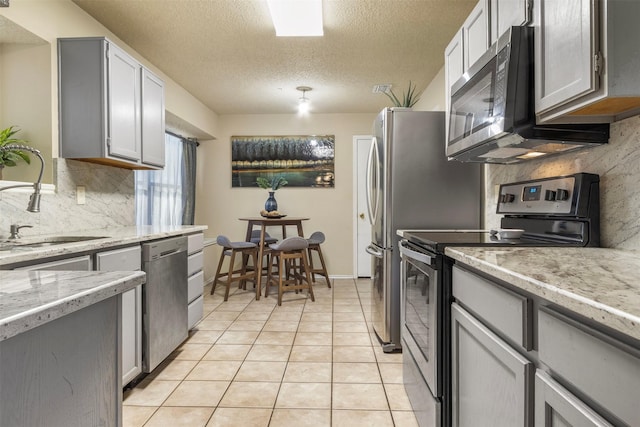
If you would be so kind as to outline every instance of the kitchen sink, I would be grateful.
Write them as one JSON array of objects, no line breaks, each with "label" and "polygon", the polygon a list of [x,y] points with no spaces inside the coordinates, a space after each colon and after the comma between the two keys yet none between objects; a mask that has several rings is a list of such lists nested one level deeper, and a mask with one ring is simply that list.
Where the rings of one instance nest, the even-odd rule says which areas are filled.
[{"label": "kitchen sink", "polygon": [[42,238],[6,240],[0,242],[0,250],[10,250],[16,248],[34,248],[45,247],[69,243],[73,243],[106,238],[109,236],[53,236],[51,237],[46,237]]}]

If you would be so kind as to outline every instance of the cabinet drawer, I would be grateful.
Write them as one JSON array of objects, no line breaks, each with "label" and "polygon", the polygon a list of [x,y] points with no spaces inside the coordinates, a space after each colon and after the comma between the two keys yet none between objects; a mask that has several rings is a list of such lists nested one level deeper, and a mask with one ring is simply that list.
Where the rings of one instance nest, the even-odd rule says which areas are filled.
[{"label": "cabinet drawer", "polygon": [[191,254],[198,251],[202,250],[204,245],[204,234],[202,233],[198,233],[196,234],[189,235],[187,236],[188,242],[188,253]]},{"label": "cabinet drawer", "polygon": [[200,297],[188,305],[188,329],[192,329],[202,318],[203,314],[203,296]]},{"label": "cabinet drawer", "polygon": [[96,270],[103,271],[136,271],[141,269],[141,246],[136,246],[125,248],[102,252],[96,254]]},{"label": "cabinet drawer", "polygon": [[538,320],[539,342],[539,357],[553,372],[554,376],[560,377],[628,425],[636,425],[640,417],[640,407],[637,393],[640,388],[640,351],[613,340],[601,333],[547,308],[539,310]]},{"label": "cabinet drawer", "polygon": [[612,427],[612,425],[600,416],[589,407],[555,381],[543,371],[537,370],[535,381],[535,427],[549,427],[561,425],[592,427]]},{"label": "cabinet drawer", "polygon": [[188,280],[188,302],[192,301],[203,294],[203,280],[204,274],[201,270],[200,272],[192,276]]},{"label": "cabinet drawer", "polygon": [[189,277],[202,270],[203,268],[203,252],[202,251],[188,256],[188,266],[187,273]]},{"label": "cabinet drawer", "polygon": [[56,261],[41,263],[23,267],[15,268],[15,270],[44,270],[67,271],[88,271],[92,270],[92,264],[89,255],[65,259]]},{"label": "cabinet drawer", "polygon": [[528,298],[513,292],[474,274],[454,266],[453,271],[453,296],[463,305],[487,323],[494,327],[508,338],[521,345],[526,350],[532,350],[532,315],[531,302]]}]

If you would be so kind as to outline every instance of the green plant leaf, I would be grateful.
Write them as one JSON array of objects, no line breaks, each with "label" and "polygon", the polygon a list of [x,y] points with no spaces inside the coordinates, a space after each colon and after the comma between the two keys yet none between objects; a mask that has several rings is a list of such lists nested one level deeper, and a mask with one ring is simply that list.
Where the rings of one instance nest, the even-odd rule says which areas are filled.
[{"label": "green plant leaf", "polygon": [[416,93],[417,85],[412,85],[412,81],[409,81],[409,87],[406,92],[403,92],[402,97],[402,101],[396,96],[392,89],[387,92],[383,92],[393,103],[397,107],[412,107],[419,101],[420,97]]},{"label": "green plant leaf", "polygon": [[[28,154],[20,150],[2,150],[0,153],[0,165],[5,166],[16,166],[17,162],[24,161],[28,164],[30,164],[30,158]],[[13,144],[28,144],[26,140],[12,137],[21,130],[15,126],[11,126],[0,131],[0,147],[4,147]]]}]

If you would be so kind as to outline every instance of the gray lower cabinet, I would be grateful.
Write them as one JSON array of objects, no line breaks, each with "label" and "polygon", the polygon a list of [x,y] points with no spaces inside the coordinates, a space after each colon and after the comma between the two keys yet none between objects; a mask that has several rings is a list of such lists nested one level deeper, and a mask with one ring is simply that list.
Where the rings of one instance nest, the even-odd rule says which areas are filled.
[{"label": "gray lower cabinet", "polygon": [[[121,343],[122,351],[122,384],[126,385],[138,376],[142,371],[142,284],[122,294],[122,309],[121,313],[122,327]],[[141,246],[135,246],[96,253],[96,271],[137,271],[141,269]]]},{"label": "gray lower cabinet", "polygon": [[451,355],[452,383],[452,414],[453,426],[516,426],[557,427],[640,426],[640,406],[638,396],[640,388],[640,349],[635,341],[622,337],[613,337],[597,324],[583,320],[572,312],[558,307],[539,297],[462,267],[458,264],[453,267],[452,292],[455,299],[451,309],[452,333]]},{"label": "gray lower cabinet", "polygon": [[204,237],[203,233],[198,233],[187,236],[188,240],[188,295],[187,301],[188,307],[188,329],[192,329],[202,318],[204,305],[203,288],[204,284],[203,257]]},{"label": "gray lower cabinet", "polygon": [[33,427],[104,426],[122,426],[122,384],[120,378],[118,341],[120,298],[116,295],[0,342],[0,425],[10,427],[18,426]]},{"label": "gray lower cabinet", "polygon": [[546,373],[541,370],[537,371],[535,381],[535,427],[612,427],[613,425],[601,417],[588,406],[554,380]]},{"label": "gray lower cabinet", "polygon": [[532,426],[532,382],[534,365],[511,347],[455,302],[451,309],[452,331],[452,425],[458,427],[474,427],[481,426],[503,427]]},{"label": "gray lower cabinet", "polygon": [[638,396],[640,389],[640,351],[601,332],[581,323],[550,308],[545,307],[540,309],[538,316],[539,344],[539,355],[541,363],[547,366],[555,379],[570,388],[593,408],[597,408],[600,414],[611,420],[612,424],[633,426],[640,424],[640,400]]}]

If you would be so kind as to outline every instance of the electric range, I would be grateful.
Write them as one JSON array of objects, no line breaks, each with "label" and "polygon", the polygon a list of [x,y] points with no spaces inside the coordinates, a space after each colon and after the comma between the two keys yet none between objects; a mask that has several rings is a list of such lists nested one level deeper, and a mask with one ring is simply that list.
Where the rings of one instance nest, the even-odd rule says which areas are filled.
[{"label": "electric range", "polygon": [[564,246],[571,247],[600,246],[599,219],[599,176],[591,174],[579,173],[571,175],[518,182],[500,185],[496,212],[503,215],[500,223],[502,229],[519,229],[524,231],[518,239],[504,239],[490,230],[404,230],[397,232],[403,237],[400,243],[401,261],[401,291],[403,296],[402,317],[403,377],[406,390],[420,426],[448,427],[451,423],[450,332],[451,275],[453,261],[443,254],[447,246]]}]

